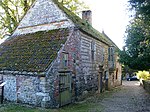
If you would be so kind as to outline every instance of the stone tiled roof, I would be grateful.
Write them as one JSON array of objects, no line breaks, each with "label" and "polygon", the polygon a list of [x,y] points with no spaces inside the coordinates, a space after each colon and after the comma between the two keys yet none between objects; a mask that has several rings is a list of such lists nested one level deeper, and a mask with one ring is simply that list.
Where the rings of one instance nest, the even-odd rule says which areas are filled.
[{"label": "stone tiled roof", "polygon": [[94,38],[105,43],[106,44],[110,46],[112,46],[112,45],[117,47],[114,43],[109,37],[104,35],[91,26],[88,22],[82,19],[72,12],[70,11],[66,8],[60,3],[57,2],[57,0],[53,0],[58,6],[59,8],[65,12],[68,16],[75,24],[80,30],[90,35]]},{"label": "stone tiled roof", "polygon": [[56,57],[58,52],[62,46],[60,45],[64,44],[69,34],[69,30],[67,29],[58,29],[45,32],[47,31],[43,31],[31,34],[21,35],[13,38],[13,37],[6,41],[0,45],[0,69],[7,70],[28,71],[35,72],[42,72],[46,70],[46,69],[50,64]]}]

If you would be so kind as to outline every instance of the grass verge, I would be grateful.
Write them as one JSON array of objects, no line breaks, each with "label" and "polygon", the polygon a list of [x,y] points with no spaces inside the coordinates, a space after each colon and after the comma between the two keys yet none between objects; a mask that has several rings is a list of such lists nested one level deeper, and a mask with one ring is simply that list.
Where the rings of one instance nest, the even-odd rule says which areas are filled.
[{"label": "grass verge", "polygon": [[64,106],[64,107],[57,109],[45,109],[37,107],[33,107],[28,105],[12,103],[5,103],[0,105],[0,112],[103,112],[104,108],[101,103],[102,100],[107,97],[111,97],[111,95],[115,92],[116,92],[121,89],[119,88],[115,88],[110,91],[105,91],[105,92],[100,94],[96,94],[93,96],[92,96],[81,102],[76,103]]}]

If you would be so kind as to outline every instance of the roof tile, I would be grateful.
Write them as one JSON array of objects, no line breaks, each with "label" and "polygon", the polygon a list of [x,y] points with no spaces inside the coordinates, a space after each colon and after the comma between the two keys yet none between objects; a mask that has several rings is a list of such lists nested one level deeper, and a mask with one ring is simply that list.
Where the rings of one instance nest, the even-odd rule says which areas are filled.
[{"label": "roof tile", "polygon": [[69,34],[69,30],[67,29],[57,29],[55,30],[47,31],[43,31],[31,34],[22,35],[15,37],[13,37],[6,41],[0,45],[0,69],[14,70],[21,71],[42,72],[46,70],[46,69],[55,58],[56,58],[57,54],[57,53],[60,49],[62,44],[64,44],[67,39],[67,37]]}]

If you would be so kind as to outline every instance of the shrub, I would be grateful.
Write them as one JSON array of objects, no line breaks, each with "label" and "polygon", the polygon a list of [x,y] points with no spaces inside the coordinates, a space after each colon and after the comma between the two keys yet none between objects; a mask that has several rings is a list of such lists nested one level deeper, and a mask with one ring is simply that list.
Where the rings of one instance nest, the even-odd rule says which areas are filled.
[{"label": "shrub", "polygon": [[150,75],[148,71],[138,71],[138,73],[136,73],[138,79],[149,80],[150,80]]}]

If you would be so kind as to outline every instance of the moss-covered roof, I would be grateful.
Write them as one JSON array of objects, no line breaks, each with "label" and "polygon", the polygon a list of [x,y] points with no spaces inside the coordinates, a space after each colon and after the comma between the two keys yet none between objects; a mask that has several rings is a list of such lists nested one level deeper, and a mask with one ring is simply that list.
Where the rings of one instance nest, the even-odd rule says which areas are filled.
[{"label": "moss-covered roof", "polygon": [[[57,30],[43,31],[37,32],[32,34],[20,35],[21,36],[12,37],[0,45],[0,69],[4,70],[19,71],[39,72],[44,72],[55,58],[57,57],[57,53],[60,49],[62,44],[64,44],[66,41],[69,34],[69,30],[67,29],[55,29]],[[79,17],[77,16],[55,0],[53,0],[58,6],[59,8],[63,10],[74,23],[78,29],[79,28],[82,31],[90,35],[94,38],[99,40],[111,46],[112,45],[114,45],[114,43],[106,36],[96,30],[87,22],[83,20]]]},{"label": "moss-covered roof", "polygon": [[0,69],[7,70],[22,71],[41,72],[45,71],[46,69],[55,58],[56,58],[57,54],[61,47],[61,45],[65,43],[68,35],[69,35],[69,30],[67,29],[59,29],[55,30],[47,31],[36,32],[38,33],[29,34],[18,36],[13,38],[13,37],[6,41],[0,45]]},{"label": "moss-covered roof", "polygon": [[57,2],[57,0],[53,0],[58,6],[59,8],[65,12],[68,16],[75,24],[80,30],[90,35],[94,38],[101,41],[110,46],[112,45],[117,46],[115,45],[114,45],[113,41],[109,38],[101,33],[95,29],[86,21],[82,19],[72,12],[70,11],[61,4],[62,3]]}]

